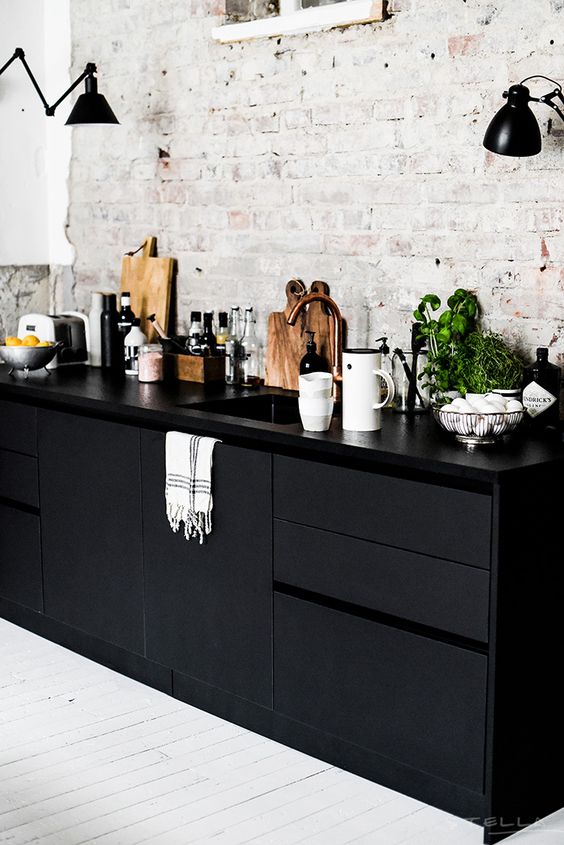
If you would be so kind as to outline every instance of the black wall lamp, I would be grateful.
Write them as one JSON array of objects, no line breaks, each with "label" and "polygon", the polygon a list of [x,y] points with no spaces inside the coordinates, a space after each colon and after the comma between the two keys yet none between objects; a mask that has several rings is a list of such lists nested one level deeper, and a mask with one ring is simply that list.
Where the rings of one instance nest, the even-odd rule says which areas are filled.
[{"label": "black wall lamp", "polygon": [[53,105],[48,104],[26,60],[24,51],[20,48],[16,48],[14,54],[0,69],[0,76],[17,58],[21,61],[29,77],[43,104],[47,116],[53,116],[57,108],[84,79],[85,83],[85,92],[79,96],[67,120],[65,125],[84,124],[118,124],[119,122],[104,96],[97,91],[96,65],[92,63],[87,64],[84,71],[71,85]]},{"label": "black wall lamp", "polygon": [[[564,98],[561,85],[550,78],[540,75],[526,77],[520,84],[512,86],[502,94],[508,101],[496,114],[489,125],[482,144],[490,151],[501,155],[522,157],[536,155],[541,151],[542,143],[540,130],[535,116],[529,106],[529,102],[539,102],[550,106],[564,122],[564,110],[553,100],[559,100],[564,106]],[[551,92],[538,98],[531,96],[529,89],[523,84],[531,79],[544,79],[556,86]]]}]

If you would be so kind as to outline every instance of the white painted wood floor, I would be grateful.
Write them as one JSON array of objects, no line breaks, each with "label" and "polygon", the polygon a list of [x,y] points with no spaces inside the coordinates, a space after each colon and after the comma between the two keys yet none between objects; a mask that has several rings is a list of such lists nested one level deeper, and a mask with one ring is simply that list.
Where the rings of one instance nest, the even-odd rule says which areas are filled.
[{"label": "white painted wood floor", "polygon": [[[131,845],[144,842],[153,845],[186,845],[192,843],[294,845],[339,845],[352,842],[362,845],[479,845],[482,830],[466,822],[221,720],[131,680],[0,619],[0,842],[15,845],[33,842],[42,845]],[[510,839],[518,845],[553,845],[564,840],[564,814],[535,833],[529,830]]]}]

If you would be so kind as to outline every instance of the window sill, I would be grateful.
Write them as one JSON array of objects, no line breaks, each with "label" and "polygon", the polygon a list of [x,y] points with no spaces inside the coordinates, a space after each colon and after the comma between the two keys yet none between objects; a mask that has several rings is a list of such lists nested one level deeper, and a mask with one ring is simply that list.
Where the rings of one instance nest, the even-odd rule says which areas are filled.
[{"label": "window sill", "polygon": [[385,0],[347,0],[331,5],[307,8],[283,15],[240,23],[228,24],[212,29],[212,39],[224,43],[316,31],[324,29],[381,21],[385,18]]}]

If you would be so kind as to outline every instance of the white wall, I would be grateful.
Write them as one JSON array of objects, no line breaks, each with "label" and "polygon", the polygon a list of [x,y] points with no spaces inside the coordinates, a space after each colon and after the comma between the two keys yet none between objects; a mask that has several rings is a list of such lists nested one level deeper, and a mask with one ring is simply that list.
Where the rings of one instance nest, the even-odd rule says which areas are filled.
[{"label": "white wall", "polygon": [[[49,253],[49,264],[54,265],[72,265],[74,251],[67,238],[65,229],[67,221],[69,199],[68,186],[72,146],[72,129],[64,124],[75,100],[71,97],[63,102],[53,118],[46,118],[47,162],[47,218]],[[46,80],[49,101],[53,102],[68,88],[72,80],[70,75],[71,51],[70,0],[47,0],[48,8],[44,23],[44,40],[46,52]],[[84,89],[83,84],[76,90],[80,94]]]},{"label": "white wall", "polygon": [[[52,263],[71,264],[72,252],[64,231],[68,206],[67,183],[70,158],[71,129],[63,126],[71,104],[66,101],[54,117],[46,117],[41,103],[21,63],[18,59],[0,78],[0,254],[0,266],[15,265],[36,265]],[[69,85],[70,45],[70,25],[69,0],[29,0],[0,0],[0,67],[12,55],[16,47],[23,47],[28,62],[48,102],[53,102]]]}]

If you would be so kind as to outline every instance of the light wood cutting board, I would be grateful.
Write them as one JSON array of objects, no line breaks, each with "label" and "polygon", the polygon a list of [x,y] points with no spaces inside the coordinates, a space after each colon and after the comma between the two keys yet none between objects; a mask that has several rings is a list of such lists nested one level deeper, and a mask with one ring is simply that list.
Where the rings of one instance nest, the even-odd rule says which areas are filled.
[{"label": "light wood cutting board", "polygon": [[154,313],[163,329],[168,333],[171,291],[175,262],[173,258],[161,257],[156,257],[156,237],[151,236],[146,238],[141,256],[124,256],[122,262],[121,291],[129,291],[131,295],[131,307],[136,316],[141,319],[141,329],[147,336],[150,341],[156,339],[156,333],[151,323],[147,321],[147,317]]},{"label": "light wood cutting board", "polygon": [[[268,334],[265,367],[265,384],[292,390],[299,390],[299,367],[301,359],[306,353],[307,338],[306,331],[314,331],[318,354],[322,355],[331,366],[332,360],[334,329],[332,318],[326,312],[322,303],[312,303],[300,313],[295,326],[288,325],[287,320],[292,309],[302,296],[308,292],[303,282],[298,279],[291,279],[286,286],[287,303],[283,312],[273,312],[268,317]],[[323,282],[313,282],[310,292],[329,293],[329,286]]]}]

